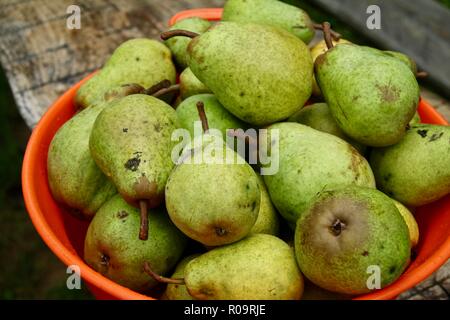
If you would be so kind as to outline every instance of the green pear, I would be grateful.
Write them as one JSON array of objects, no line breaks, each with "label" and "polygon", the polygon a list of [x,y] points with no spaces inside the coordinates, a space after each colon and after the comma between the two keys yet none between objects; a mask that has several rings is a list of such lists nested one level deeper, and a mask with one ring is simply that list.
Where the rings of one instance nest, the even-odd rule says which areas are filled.
[{"label": "green pear", "polygon": [[369,164],[363,156],[359,154],[355,148],[345,141],[337,137],[297,123],[286,122],[272,125],[268,127],[268,141],[272,141],[271,150],[272,158],[278,159],[279,165],[278,171],[270,175],[264,175],[264,179],[273,203],[280,213],[291,225],[296,223],[297,219],[308,206],[318,192],[348,185],[355,185],[375,188],[375,180]]},{"label": "green pear", "polygon": [[315,284],[329,291],[352,295],[368,293],[373,290],[383,288],[397,279],[408,265],[410,256],[410,241],[407,225],[391,199],[376,189],[352,186],[341,189],[321,192],[301,215],[297,223],[295,234],[295,250],[298,264],[304,275]]},{"label": "green pear", "polygon": [[324,97],[331,110],[332,114],[340,128],[350,137],[362,144],[376,147],[392,145],[400,141],[406,131],[406,127],[416,111],[419,100],[419,88],[415,76],[405,63],[378,50],[366,47],[349,44],[338,44],[316,59],[315,66],[315,75]]},{"label": "green pear", "polygon": [[303,290],[303,278],[296,263],[293,251],[285,242],[271,235],[261,234],[256,234],[247,237],[238,242],[214,249],[189,262],[185,268],[184,279],[189,294],[196,299],[203,300],[300,300]]},{"label": "green pear", "polygon": [[123,200],[119,195],[115,195],[100,208],[89,226],[85,239],[84,254],[85,261],[95,270],[117,283],[136,291],[145,291],[155,286],[157,282],[147,276],[144,270],[144,262],[151,263],[153,269],[159,273],[165,274],[172,269],[180,258],[187,242],[185,237],[175,227],[170,221],[163,209],[153,209],[149,212],[151,216],[150,223],[151,233],[146,241],[139,240],[135,235],[140,227],[140,215],[138,211]]},{"label": "green pear", "polygon": [[[171,51],[174,57],[176,63],[181,69],[185,69],[188,65],[188,61],[186,49],[191,39],[184,37],[178,36],[180,37],[174,37],[165,41],[165,43]],[[207,20],[197,17],[191,17],[179,21],[174,24],[170,29],[171,30],[181,29],[201,34],[205,32],[212,24]]]},{"label": "green pear", "polygon": [[175,67],[172,62],[170,50],[163,44],[157,41],[143,38],[129,40],[123,43],[115,50],[102,69],[80,87],[75,96],[75,105],[80,108],[85,108],[103,99],[106,92],[112,88],[123,84],[134,83],[146,88],[150,87],[159,82],[168,79],[171,83],[175,83],[176,73]]},{"label": "green pear", "polygon": [[[176,142],[171,141],[172,132],[178,128],[176,113],[171,106],[154,97],[142,94],[134,94],[115,101],[98,115],[91,132],[89,144],[92,157],[104,174],[112,180],[118,191],[128,203],[140,206],[143,212],[146,206],[156,207],[164,200],[164,190],[167,179],[174,165],[171,154]],[[140,238],[145,239],[146,228],[144,224]]]},{"label": "green pear", "polygon": [[260,208],[257,219],[255,223],[250,232],[250,234],[256,234],[260,233],[273,235],[277,237],[279,230],[279,221],[278,214],[276,210],[271,201],[269,194],[262,177],[258,174],[258,180],[261,192]]},{"label": "green pear", "polygon": [[205,111],[208,121],[209,127],[217,129],[221,131],[224,137],[226,137],[228,129],[233,129],[246,128],[247,125],[226,110],[220,103],[213,94],[199,94],[190,97],[182,101],[177,107],[176,112],[179,120],[180,126],[188,130],[193,138],[194,134],[194,123],[199,120],[198,116],[197,105],[199,101],[203,102]]},{"label": "green pear", "polygon": [[411,247],[415,247],[418,244],[419,240],[419,228],[417,222],[414,217],[414,216],[410,210],[405,206],[399,202],[394,199],[392,199],[395,205],[402,216],[403,217],[408,228],[411,245]]},{"label": "green pear", "polygon": [[352,145],[362,154],[364,154],[367,148],[363,145],[355,141],[347,136],[339,127],[333,117],[327,104],[325,103],[316,103],[309,106],[305,107],[298,111],[287,120],[290,122],[295,122],[306,125],[314,129],[334,135],[346,141]]},{"label": "green pear", "polygon": [[414,124],[419,124],[421,123],[421,119],[419,114],[416,110],[416,114],[415,112],[414,116],[409,123],[410,126]]},{"label": "green pear", "polygon": [[306,12],[299,8],[277,0],[228,0],[223,8],[222,21],[231,21],[243,23],[251,22],[281,28],[291,33],[307,44],[311,41],[315,34],[315,30],[312,21]]},{"label": "green pear", "polygon": [[371,154],[370,161],[376,180],[378,188],[391,197],[408,206],[416,207],[430,203],[439,199],[450,193],[450,167],[449,163],[450,155],[449,143],[450,139],[450,127],[430,124],[413,124],[402,140],[397,144],[389,147],[373,149]]},{"label": "green pear", "polygon": [[212,93],[192,72],[190,68],[186,68],[180,75],[179,82],[180,80],[180,94],[182,99],[185,99],[191,96],[199,94],[208,93]]},{"label": "green pear", "polygon": [[187,145],[182,152],[177,165],[173,170],[167,182],[165,193],[166,206],[171,219],[178,228],[189,237],[207,246],[217,246],[238,241],[247,235],[257,220],[260,207],[261,193],[257,176],[251,167],[233,150],[222,140],[222,134],[215,135],[208,127],[203,105],[200,101],[198,104],[205,133],[194,138],[193,142]]},{"label": "green pear", "polygon": [[[186,288],[185,284],[168,284],[166,289],[163,295],[163,300],[193,300],[193,297],[189,293]],[[200,256],[200,254],[195,254],[188,256],[181,260],[176,267],[174,272],[170,278],[180,278],[184,277],[184,272],[187,264],[194,259]]]},{"label": "green pear", "polygon": [[[328,49],[325,40],[321,40],[315,45],[310,49],[313,61],[314,63],[318,56],[325,53]],[[315,76],[313,73],[313,89],[312,91],[313,95],[317,97],[321,97],[322,95],[321,91],[319,87],[315,78]],[[343,43],[351,43],[351,42],[345,39],[342,38],[338,40],[332,40],[333,45],[335,45]]]},{"label": "green pear", "polygon": [[54,198],[58,201],[76,210],[71,212],[82,218],[91,219],[102,204],[117,192],[114,186],[97,166],[90,153],[89,148],[89,137],[95,121],[100,112],[107,106],[107,103],[103,103],[80,112],[65,123],[57,132],[53,138],[48,150],[47,164],[48,178],[50,189]]},{"label": "green pear", "polygon": [[413,73],[415,76],[417,73],[417,65],[415,61],[410,57],[400,52],[394,51],[383,51],[384,53],[401,61],[407,65]]},{"label": "green pear", "polygon": [[246,24],[231,22],[220,22],[201,35],[197,36],[190,42],[187,50],[189,54],[189,66],[195,76],[211,90],[222,105],[235,116],[246,122],[256,125],[264,125],[287,118],[304,105],[311,94],[312,86],[312,61],[310,53],[306,45],[293,35],[281,29],[252,23]]}]

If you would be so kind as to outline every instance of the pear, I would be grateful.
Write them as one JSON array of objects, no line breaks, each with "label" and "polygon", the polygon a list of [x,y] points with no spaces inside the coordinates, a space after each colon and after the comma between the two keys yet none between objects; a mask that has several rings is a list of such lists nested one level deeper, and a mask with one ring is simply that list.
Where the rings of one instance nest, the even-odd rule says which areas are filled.
[{"label": "pear", "polygon": [[271,175],[264,175],[264,179],[273,203],[280,213],[291,225],[295,224],[298,218],[309,205],[318,192],[348,185],[355,185],[375,188],[375,182],[373,174],[369,165],[365,158],[351,145],[338,137],[325,133],[297,123],[286,122],[272,125],[268,127],[267,140],[272,142],[271,149],[265,153],[271,152],[271,156],[279,162],[278,171]]},{"label": "pear", "polygon": [[363,144],[376,147],[392,145],[400,141],[406,132],[406,128],[416,111],[419,100],[419,88],[415,76],[404,62],[371,48],[349,44],[338,44],[316,59],[315,66],[315,75],[324,97],[331,110],[333,116],[341,129],[350,137]]},{"label": "pear", "polygon": [[[168,284],[166,289],[163,295],[163,300],[193,300],[192,296],[188,292],[184,284]],[[194,254],[189,256],[188,256],[181,260],[176,267],[174,272],[171,277],[176,278],[184,277],[184,272],[187,264],[194,259],[200,256],[200,254]]]},{"label": "pear", "polygon": [[89,137],[95,121],[100,112],[107,106],[107,103],[103,103],[88,109],[84,110],[77,114],[64,124],[57,132],[53,138],[48,150],[47,164],[48,178],[50,189],[54,198],[58,201],[76,210],[69,211],[78,216],[88,220],[92,218],[101,205],[117,192],[114,186],[97,166],[90,153],[89,148]]},{"label": "pear", "polygon": [[415,76],[417,73],[417,65],[415,61],[410,57],[400,52],[394,51],[383,51],[384,53],[401,61],[407,65],[413,73]]},{"label": "pear", "polygon": [[366,151],[366,147],[350,138],[340,129],[333,117],[327,104],[325,103],[316,103],[305,107],[298,111],[287,120],[290,122],[295,122],[306,125],[317,130],[331,134],[336,136],[348,142],[352,145],[362,154]]},{"label": "pear", "polygon": [[189,237],[207,246],[217,246],[238,241],[248,234],[256,221],[260,207],[261,193],[257,177],[252,168],[234,150],[230,149],[222,139],[222,135],[217,136],[209,132],[207,121],[205,116],[203,103],[199,101],[198,106],[205,134],[195,137],[192,144],[188,144],[183,150],[177,165],[172,172],[167,182],[165,193],[166,206],[171,219],[178,228]]},{"label": "pear", "polygon": [[89,220],[106,200],[107,200],[118,191],[97,166],[91,156],[89,148],[89,139],[92,128],[97,117],[102,110],[109,105],[108,102],[132,94],[141,92],[145,89],[136,84],[125,84],[111,89],[105,97],[104,101],[96,104],[91,108],[78,113],[65,123],[57,132],[53,138],[49,148],[47,162],[48,180],[51,191],[55,199],[73,209],[69,211],[79,217]]},{"label": "pear", "polygon": [[414,116],[409,123],[410,126],[414,124],[419,124],[421,123],[421,119],[420,115],[416,110],[416,114],[415,112]]},{"label": "pear", "polygon": [[297,223],[295,234],[295,250],[298,264],[304,275],[315,284],[329,291],[352,295],[368,293],[372,290],[383,288],[397,279],[408,265],[410,256],[410,241],[407,225],[391,199],[376,189],[353,186],[349,186],[341,189],[321,192],[301,215]]},{"label": "pear", "polygon": [[413,124],[402,140],[397,144],[389,147],[372,149],[370,161],[377,183],[378,188],[385,193],[405,205],[414,207],[424,205],[437,200],[450,193],[450,167],[449,163],[450,155],[449,141],[450,137],[450,127],[430,124]]},{"label": "pear", "polygon": [[[189,43],[191,39],[184,37],[175,37],[165,41],[165,44],[168,46],[172,53],[176,63],[181,69],[185,69],[188,65],[187,59],[187,54],[186,50]],[[174,24],[170,29],[171,30],[181,29],[190,31],[195,32],[200,34],[205,32],[212,24],[207,20],[197,17],[191,17],[179,21]]]},{"label": "pear", "polygon": [[311,56],[307,47],[303,42],[288,32],[274,27],[250,23],[244,24],[232,22],[220,22],[201,35],[196,35],[180,30],[176,32],[168,31],[160,36],[165,39],[178,35],[183,35],[195,37],[188,45],[189,66],[195,76],[211,90],[222,105],[234,115],[245,122],[256,125],[266,125],[286,118],[302,107],[311,94],[312,63]]},{"label": "pear", "polygon": [[[310,49],[313,62],[315,62],[318,56],[319,56],[325,53],[328,49],[325,40],[321,40],[315,45]],[[313,73],[313,86],[312,91],[313,95],[319,97],[322,95],[321,92],[320,87],[319,87],[315,78],[315,76]],[[345,39],[342,38],[337,40],[332,40],[333,45],[341,44],[344,43],[348,43],[350,44],[351,42]]]},{"label": "pear", "polygon": [[153,277],[163,282],[184,284],[192,297],[197,300],[299,300],[303,291],[303,278],[296,263],[293,250],[285,242],[274,236],[265,234],[253,234],[235,243],[216,248],[190,261],[185,268],[184,279],[173,279],[161,277],[147,266],[146,271]]},{"label": "pear", "polygon": [[192,72],[190,68],[186,68],[180,75],[180,94],[182,99],[185,99],[191,96],[199,94],[208,93],[212,93]]},{"label": "pear", "polygon": [[231,21],[243,23],[251,22],[281,28],[291,33],[307,44],[311,41],[314,36],[315,32],[314,26],[310,18],[306,12],[299,8],[280,1],[272,0],[228,0],[223,8],[222,21]]},{"label": "pear", "polygon": [[275,208],[272,203],[267,189],[264,182],[263,178],[259,175],[257,175],[261,193],[260,208],[257,219],[254,225],[250,231],[250,234],[255,234],[259,233],[268,234],[272,235],[277,236],[279,232],[279,221],[278,214]]},{"label": "pear", "polygon": [[176,73],[175,67],[172,62],[170,50],[163,44],[157,41],[143,38],[129,40],[123,43],[116,49],[100,71],[80,87],[76,94],[75,101],[76,106],[80,108],[85,108],[103,99],[106,92],[112,88],[123,84],[134,83],[146,88],[150,87],[159,82],[168,79],[171,83],[175,83]]},{"label": "pear", "polygon": [[411,247],[415,247],[418,244],[419,240],[419,228],[417,222],[414,217],[414,216],[410,210],[402,204],[394,199],[392,199],[395,205],[402,216],[403,217],[408,228],[411,246]]},{"label": "pear", "polygon": [[[164,200],[164,188],[168,177],[174,165],[171,155],[175,142],[171,140],[171,133],[178,128],[176,113],[173,108],[157,98],[142,94],[136,94],[128,96],[116,101],[98,115],[91,132],[89,144],[92,157],[105,175],[111,179],[124,199],[135,206],[140,206],[145,219],[146,207],[156,207]],[[146,228],[144,220],[140,236],[142,240],[146,238]]]},{"label": "pear", "polygon": [[208,120],[208,124],[210,128],[214,128],[220,130],[223,136],[226,137],[228,129],[234,129],[245,128],[247,125],[226,110],[220,103],[213,94],[199,94],[190,97],[182,101],[177,107],[176,112],[179,120],[180,126],[188,130],[193,138],[194,134],[194,122],[199,121],[197,108],[197,104],[200,100],[204,105],[205,112]]},{"label": "pear", "polygon": [[140,215],[138,211],[123,200],[119,195],[115,195],[100,208],[89,226],[85,239],[84,254],[85,261],[95,270],[117,283],[136,291],[145,291],[155,286],[157,282],[147,276],[144,271],[144,263],[148,261],[157,272],[165,274],[172,269],[180,258],[187,242],[185,237],[175,227],[170,221],[163,209],[153,209],[149,212],[151,216],[150,223],[151,233],[146,241],[139,240],[135,235],[140,227]]}]

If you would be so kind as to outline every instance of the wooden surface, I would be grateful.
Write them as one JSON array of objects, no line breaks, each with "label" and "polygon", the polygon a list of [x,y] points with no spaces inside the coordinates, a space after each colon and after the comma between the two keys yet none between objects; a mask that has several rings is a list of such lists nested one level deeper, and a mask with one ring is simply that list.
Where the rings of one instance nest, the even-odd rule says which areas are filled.
[{"label": "wooden surface", "polygon": [[111,52],[123,41],[130,38],[141,37],[158,38],[160,32],[167,28],[167,21],[173,14],[189,8],[212,7],[223,6],[224,1],[218,0],[80,0],[74,2],[81,7],[81,29],[77,30],[66,29],[67,9],[74,1],[68,0],[0,0],[0,62],[6,74],[19,109],[28,126],[33,127],[48,107],[69,87],[102,65]]},{"label": "wooden surface", "polygon": [[[311,0],[307,1],[321,7],[358,31],[382,48],[404,52],[413,58],[421,68],[429,73],[429,82],[439,88],[441,93],[450,100],[450,10],[432,0]],[[381,14],[381,30],[369,30],[366,23],[369,16],[366,12],[369,5],[379,5]]]}]

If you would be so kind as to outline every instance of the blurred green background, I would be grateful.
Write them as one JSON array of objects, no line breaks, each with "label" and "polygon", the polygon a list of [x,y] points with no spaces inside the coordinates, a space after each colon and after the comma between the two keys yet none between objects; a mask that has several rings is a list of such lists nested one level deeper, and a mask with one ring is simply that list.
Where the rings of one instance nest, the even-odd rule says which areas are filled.
[{"label": "blurred green background", "polygon": [[[91,299],[92,297],[85,287],[80,290],[68,290],[66,286],[66,267],[53,254],[46,246],[36,232],[25,210],[22,197],[20,177],[22,160],[27,141],[31,132],[26,126],[19,114],[3,70],[0,70],[0,151],[0,262],[0,299]],[[340,21],[332,18],[317,8],[302,1],[294,0],[287,0],[286,2],[298,5],[306,10],[315,21],[330,21],[334,29],[350,40],[362,44],[367,44],[366,40],[353,30]],[[450,0],[439,0],[442,4],[450,8]]]}]

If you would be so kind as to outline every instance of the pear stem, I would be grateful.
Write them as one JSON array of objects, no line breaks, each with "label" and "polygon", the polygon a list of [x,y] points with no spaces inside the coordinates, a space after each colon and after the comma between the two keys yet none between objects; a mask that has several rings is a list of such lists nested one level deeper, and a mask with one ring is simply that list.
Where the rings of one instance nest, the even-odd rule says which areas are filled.
[{"label": "pear stem", "polygon": [[185,283],[184,279],[178,278],[168,278],[157,274],[151,269],[150,265],[147,261],[145,262],[144,263],[144,271],[148,274],[154,279],[159,282],[169,284],[177,284],[184,285]]},{"label": "pear stem", "polygon": [[428,77],[428,73],[424,71],[421,71],[416,73],[416,78],[420,78],[419,79]]},{"label": "pear stem", "polygon": [[[341,39],[342,35],[339,33],[331,29],[330,30],[331,35],[333,39],[333,40],[338,41]],[[314,23],[313,25],[314,29],[324,31],[324,26],[322,24],[318,24]]]},{"label": "pear stem", "polygon": [[140,211],[140,226],[139,239],[142,240],[147,240],[148,238],[148,218],[147,201],[145,200],[141,200],[139,201]]},{"label": "pear stem", "polygon": [[168,79],[166,79],[146,89],[144,89],[142,93],[148,95],[152,95],[161,90],[162,89],[170,87],[171,83]]},{"label": "pear stem", "polygon": [[331,36],[331,26],[329,22],[323,22],[323,30],[325,42],[327,46],[328,49],[330,49],[334,47],[333,42]]},{"label": "pear stem", "polygon": [[174,92],[179,92],[180,88],[180,86],[179,84],[175,84],[168,87],[163,88],[156,92],[152,94],[152,96],[158,98],[166,94]]},{"label": "pear stem", "polygon": [[199,116],[202,123],[203,132],[205,132],[209,130],[209,127],[208,122],[204,108],[204,104],[202,101],[198,101],[197,104],[196,104]]},{"label": "pear stem", "polygon": [[181,36],[192,38],[194,38],[198,36],[200,34],[193,32],[189,31],[180,29],[176,29],[167,31],[161,33],[160,36],[162,40],[166,40],[172,38],[172,37]]}]

